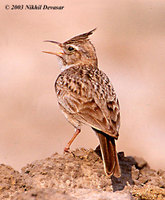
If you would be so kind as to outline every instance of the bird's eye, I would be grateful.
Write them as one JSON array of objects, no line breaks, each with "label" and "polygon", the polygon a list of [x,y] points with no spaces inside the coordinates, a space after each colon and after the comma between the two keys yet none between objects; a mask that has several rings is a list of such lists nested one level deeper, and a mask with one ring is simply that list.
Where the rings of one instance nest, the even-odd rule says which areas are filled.
[{"label": "bird's eye", "polygon": [[69,46],[68,49],[69,51],[73,51],[75,49],[71,46]]}]

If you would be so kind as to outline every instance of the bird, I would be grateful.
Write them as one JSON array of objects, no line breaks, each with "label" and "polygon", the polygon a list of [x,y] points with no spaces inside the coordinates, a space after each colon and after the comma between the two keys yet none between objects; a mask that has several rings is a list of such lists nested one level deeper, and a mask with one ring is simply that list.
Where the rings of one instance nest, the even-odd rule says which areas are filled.
[{"label": "bird", "polygon": [[101,153],[103,161],[105,174],[110,177],[113,175],[118,178],[121,176],[121,172],[116,148],[115,141],[119,137],[120,119],[120,108],[118,99],[111,81],[105,73],[98,68],[98,61],[95,48],[90,40],[89,36],[91,36],[96,29],[96,28],[88,32],[75,36],[68,40],[62,43],[57,41],[47,40],[44,42],[49,42],[54,44],[61,48],[59,52],[42,51],[45,53],[56,55],[58,59],[61,72],[55,82],[55,89],[59,106],[67,120],[75,129],[75,133],[64,149],[65,152],[69,151],[71,144],[80,132],[82,125],[88,125],[93,129],[98,137],[100,144]]}]

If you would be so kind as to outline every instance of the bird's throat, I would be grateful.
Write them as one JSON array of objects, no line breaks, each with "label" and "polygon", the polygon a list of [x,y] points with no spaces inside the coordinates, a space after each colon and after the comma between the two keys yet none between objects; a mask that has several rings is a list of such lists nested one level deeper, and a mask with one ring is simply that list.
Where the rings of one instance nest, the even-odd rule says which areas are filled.
[{"label": "bird's throat", "polygon": [[60,68],[61,72],[62,72],[67,69],[71,67],[76,66],[75,64],[70,64],[72,65],[61,65]]}]

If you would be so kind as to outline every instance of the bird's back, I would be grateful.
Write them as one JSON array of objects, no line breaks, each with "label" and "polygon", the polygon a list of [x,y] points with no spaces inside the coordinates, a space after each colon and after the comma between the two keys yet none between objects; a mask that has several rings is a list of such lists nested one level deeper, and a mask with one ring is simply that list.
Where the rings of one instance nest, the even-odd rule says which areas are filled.
[{"label": "bird's back", "polygon": [[55,89],[57,94],[58,102],[67,118],[68,114],[68,120],[75,126],[77,125],[73,124],[74,120],[80,123],[86,124],[101,131],[102,131],[117,139],[120,125],[120,110],[118,100],[116,94],[112,85],[108,77],[102,71],[95,67],[88,65],[90,66],[82,65],[71,67],[62,72],[58,77],[55,83]]}]

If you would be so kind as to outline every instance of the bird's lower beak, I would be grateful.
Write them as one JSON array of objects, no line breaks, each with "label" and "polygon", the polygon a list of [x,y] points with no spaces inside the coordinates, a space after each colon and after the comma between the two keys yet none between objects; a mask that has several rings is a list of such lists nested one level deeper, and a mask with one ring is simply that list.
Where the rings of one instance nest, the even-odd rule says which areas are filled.
[{"label": "bird's lower beak", "polygon": [[58,56],[58,57],[62,57],[63,53],[64,52],[51,52],[47,51],[43,51],[41,52],[46,53]]},{"label": "bird's lower beak", "polygon": [[[46,53],[58,56],[58,57],[62,57],[64,53],[62,51],[60,52],[51,52],[47,51],[43,51],[41,52]],[[62,43],[58,43],[60,42],[46,40],[46,41],[43,42],[50,42],[56,44],[61,48],[62,48]]]}]

